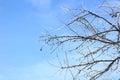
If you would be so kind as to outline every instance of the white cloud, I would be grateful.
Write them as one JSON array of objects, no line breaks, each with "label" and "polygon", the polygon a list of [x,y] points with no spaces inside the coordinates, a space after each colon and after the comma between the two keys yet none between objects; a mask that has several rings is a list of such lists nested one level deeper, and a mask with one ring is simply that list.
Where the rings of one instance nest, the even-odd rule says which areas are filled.
[{"label": "white cloud", "polygon": [[41,9],[49,9],[51,6],[52,1],[50,0],[28,0],[31,4]]}]

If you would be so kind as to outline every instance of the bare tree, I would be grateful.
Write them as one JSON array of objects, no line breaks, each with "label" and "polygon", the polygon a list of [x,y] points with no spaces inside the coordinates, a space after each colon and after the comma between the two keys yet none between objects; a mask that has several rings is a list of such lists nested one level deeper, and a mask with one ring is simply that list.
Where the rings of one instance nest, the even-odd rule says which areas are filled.
[{"label": "bare tree", "polygon": [[[72,15],[71,19],[72,18],[69,22],[64,24],[65,26],[60,30],[62,34],[65,31],[61,31],[66,29],[65,34],[58,35],[52,34],[54,35],[50,34],[43,36],[41,36],[46,45],[53,47],[54,45],[54,50],[56,50],[59,48],[61,51],[63,47],[64,48],[66,56],[66,63],[65,63],[60,65],[60,69],[65,70],[70,70],[71,75],[72,73],[73,80],[79,80],[81,79],[80,76],[83,76],[90,80],[96,80],[101,78],[103,80],[103,79],[106,80],[104,76],[106,75],[107,76],[111,73],[118,72],[116,73],[120,75],[120,31],[120,18],[119,20],[120,14],[120,6],[118,5],[110,5],[103,3],[99,8],[99,10],[93,11],[92,11],[85,9],[68,9],[69,11],[74,12],[78,12],[73,14]],[[72,60],[69,56],[68,58],[69,55],[74,55],[77,54],[77,57],[74,58],[75,62],[72,62]],[[120,3],[120,1],[118,0],[116,0],[116,1]],[[75,69],[77,73],[74,73],[74,71]],[[69,43],[69,47],[68,45]]]}]

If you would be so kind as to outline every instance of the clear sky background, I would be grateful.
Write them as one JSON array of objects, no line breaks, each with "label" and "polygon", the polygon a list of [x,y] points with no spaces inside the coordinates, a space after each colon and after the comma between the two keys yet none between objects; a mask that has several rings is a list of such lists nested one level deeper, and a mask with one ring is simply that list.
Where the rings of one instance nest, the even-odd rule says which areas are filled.
[{"label": "clear sky background", "polygon": [[[61,76],[53,74],[58,70],[46,62],[48,61],[47,60],[55,62],[54,59],[49,57],[50,55],[46,54],[50,51],[47,50],[47,48],[42,51],[44,52],[40,52],[39,50],[41,46],[39,40],[38,42],[40,34],[43,32],[50,29],[59,27],[61,24],[57,17],[64,20],[65,18],[65,14],[63,8],[64,7],[76,8],[81,7],[82,0],[0,0],[0,80],[57,80],[55,79],[60,80],[62,79]],[[84,0],[84,5],[88,8],[93,9],[101,0]]]}]

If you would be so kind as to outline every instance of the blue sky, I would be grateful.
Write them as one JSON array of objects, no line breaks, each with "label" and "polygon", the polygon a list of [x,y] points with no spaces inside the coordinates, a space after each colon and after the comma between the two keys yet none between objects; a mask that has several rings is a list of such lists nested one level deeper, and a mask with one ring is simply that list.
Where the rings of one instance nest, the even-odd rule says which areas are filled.
[{"label": "blue sky", "polygon": [[[58,75],[54,75],[54,74],[57,70],[57,69],[47,63],[47,59],[48,60],[55,62],[56,61],[52,58],[49,57],[52,55],[46,54],[49,52],[48,49],[44,49],[43,52],[40,52],[39,50],[41,46],[39,40],[38,42],[40,34],[45,31],[56,28],[61,25],[61,24],[57,17],[64,20],[65,19],[65,14],[63,10],[63,7],[70,7],[72,8],[81,7],[82,0],[0,0],[0,80],[57,80],[55,79],[59,80],[63,79]],[[85,1],[84,4],[85,6],[92,9],[92,7],[93,7],[99,3],[99,1],[93,1],[91,5],[91,0],[83,0]]]}]

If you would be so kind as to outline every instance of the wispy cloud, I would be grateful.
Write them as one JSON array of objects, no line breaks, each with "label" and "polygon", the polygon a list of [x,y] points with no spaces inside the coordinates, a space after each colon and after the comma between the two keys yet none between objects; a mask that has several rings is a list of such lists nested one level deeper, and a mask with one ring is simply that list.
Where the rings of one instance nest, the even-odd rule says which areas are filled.
[{"label": "wispy cloud", "polygon": [[50,0],[28,0],[28,2],[29,2],[33,5],[41,9],[50,9],[51,7],[51,5],[52,1]]},{"label": "wispy cloud", "polygon": [[45,62],[41,62],[43,63],[40,63],[33,65],[25,67],[12,67],[6,68],[6,71],[4,73],[6,74],[0,75],[0,80],[57,80],[55,79],[62,80],[60,79],[64,78],[59,75],[55,75],[55,72],[59,69],[57,69],[49,64]]},{"label": "wispy cloud", "polygon": [[106,0],[105,3],[107,6],[112,7],[120,7],[120,1],[118,0]]},{"label": "wispy cloud", "polygon": [[4,80],[5,77],[4,76],[0,74],[0,80]]}]

